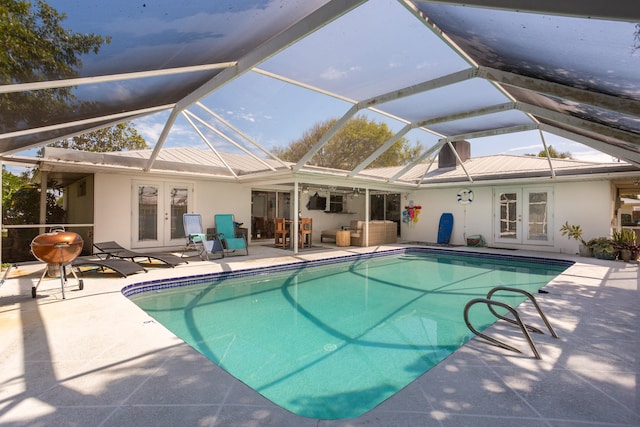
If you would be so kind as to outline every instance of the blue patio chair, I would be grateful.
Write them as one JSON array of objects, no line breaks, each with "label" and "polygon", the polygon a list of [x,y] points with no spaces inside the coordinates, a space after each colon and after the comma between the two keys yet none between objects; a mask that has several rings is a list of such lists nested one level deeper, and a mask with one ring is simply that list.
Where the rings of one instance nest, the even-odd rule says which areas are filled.
[{"label": "blue patio chair", "polygon": [[219,253],[224,258],[224,253],[222,244],[217,235],[213,235],[213,240],[208,240],[206,235],[203,231],[201,219],[201,215],[194,213],[185,213],[183,216],[183,220],[186,242],[185,248],[182,254],[183,258],[185,252],[191,250],[196,250],[201,259],[205,260],[209,260],[209,253]]},{"label": "blue patio chair", "polygon": [[216,231],[223,244],[223,246],[227,252],[233,252],[237,250],[245,250],[248,256],[248,244],[244,237],[236,237],[236,228],[232,214],[216,214],[215,219]]}]

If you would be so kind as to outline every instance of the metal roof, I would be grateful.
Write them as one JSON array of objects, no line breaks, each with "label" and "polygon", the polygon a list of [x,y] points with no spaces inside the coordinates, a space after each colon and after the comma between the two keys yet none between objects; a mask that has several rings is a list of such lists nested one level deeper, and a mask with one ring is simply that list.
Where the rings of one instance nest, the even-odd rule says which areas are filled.
[{"label": "metal roof", "polygon": [[462,167],[437,169],[426,173],[421,181],[422,184],[449,183],[453,182],[458,183],[464,182],[471,176],[474,182],[493,180],[509,180],[529,178],[574,177],[587,178],[591,176],[601,176],[605,174],[630,174],[637,175],[638,169],[633,165],[622,163],[597,163],[555,158],[550,159],[532,156],[497,155],[484,157],[473,158],[464,163],[464,170]]},{"label": "metal roof", "polygon": [[[373,177],[367,166],[399,137],[410,136],[424,145],[423,156],[385,179],[389,182],[412,182],[419,173],[417,167],[448,142],[536,130],[574,140],[632,164],[640,166],[640,9],[625,0],[567,2],[559,1],[458,1],[236,0],[173,2],[168,0],[133,4],[127,0],[97,1],[70,2],[51,0],[47,3],[68,17],[62,24],[77,32],[111,35],[111,43],[81,57],[81,63],[66,75],[42,72],[11,75],[0,82],[0,102],[14,107],[0,109],[0,156],[5,159],[12,154],[107,125],[148,116],[162,117],[165,124],[149,156],[130,166],[151,171],[156,162],[173,162],[160,157],[161,150],[179,122],[192,129],[214,153],[243,154],[232,167],[192,158],[193,168],[238,179],[242,174],[278,173],[284,168],[296,173],[310,167],[309,161],[347,120],[360,114],[386,122],[396,135],[381,147],[371,147],[368,159],[351,171],[335,172],[347,177]],[[283,117],[272,117],[274,126],[291,128],[294,138],[314,123],[339,116],[338,123],[296,165],[283,162],[271,155],[266,123],[253,127],[226,111],[244,109],[250,114],[274,115],[276,105]],[[69,91],[54,105],[36,102],[47,91]]]}]

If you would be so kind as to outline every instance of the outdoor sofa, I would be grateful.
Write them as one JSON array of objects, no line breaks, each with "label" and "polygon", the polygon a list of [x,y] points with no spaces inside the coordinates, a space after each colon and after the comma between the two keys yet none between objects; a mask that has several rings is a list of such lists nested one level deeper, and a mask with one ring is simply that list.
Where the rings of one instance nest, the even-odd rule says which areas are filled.
[{"label": "outdoor sofa", "polygon": [[[393,221],[374,220],[369,222],[369,246],[393,243],[397,243],[397,223]],[[365,221],[357,220],[352,220],[348,229],[350,232],[351,246],[365,247],[365,235],[364,233]],[[325,230],[321,232],[321,243],[326,239],[336,240],[336,235],[339,230]]]}]

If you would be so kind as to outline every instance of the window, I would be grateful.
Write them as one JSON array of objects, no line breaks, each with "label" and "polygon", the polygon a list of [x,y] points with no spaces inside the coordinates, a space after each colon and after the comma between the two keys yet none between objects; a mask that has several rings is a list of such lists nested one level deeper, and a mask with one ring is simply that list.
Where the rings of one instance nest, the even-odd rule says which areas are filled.
[{"label": "window", "polygon": [[342,195],[332,195],[334,194],[330,195],[329,211],[333,213],[339,213],[343,212],[344,208],[344,196]]}]

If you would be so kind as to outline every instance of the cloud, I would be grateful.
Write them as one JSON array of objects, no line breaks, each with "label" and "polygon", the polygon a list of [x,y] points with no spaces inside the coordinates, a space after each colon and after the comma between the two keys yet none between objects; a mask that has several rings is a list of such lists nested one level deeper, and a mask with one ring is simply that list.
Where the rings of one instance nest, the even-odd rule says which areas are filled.
[{"label": "cloud", "polygon": [[514,147],[507,149],[508,152],[519,151],[525,151],[535,149],[539,151],[543,149],[543,145],[540,143],[536,144],[534,144],[523,146]]},{"label": "cloud", "polygon": [[321,73],[320,77],[325,80],[337,80],[346,78],[348,75],[361,70],[361,67],[356,66],[352,66],[345,70],[342,71],[334,67],[330,67]]},{"label": "cloud", "polygon": [[603,163],[616,162],[619,160],[612,156],[595,150],[588,150],[590,151],[574,152],[572,153],[572,157],[577,160],[592,162]]},{"label": "cloud", "polygon": [[134,123],[136,128],[140,134],[148,143],[156,143],[164,127],[164,122],[160,122],[145,118],[145,119],[136,120]]}]

